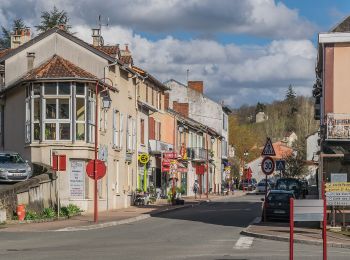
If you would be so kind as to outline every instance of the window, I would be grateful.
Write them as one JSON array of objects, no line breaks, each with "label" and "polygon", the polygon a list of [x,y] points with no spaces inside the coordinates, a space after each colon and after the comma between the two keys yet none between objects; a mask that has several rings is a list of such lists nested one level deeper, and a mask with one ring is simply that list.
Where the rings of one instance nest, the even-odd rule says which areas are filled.
[{"label": "window", "polygon": [[76,136],[76,140],[79,141],[85,141],[85,128],[86,124],[85,123],[86,115],[86,110],[85,99],[86,101],[85,94],[85,87],[83,84],[77,83],[76,88],[76,99],[75,106],[76,126],[76,131],[75,129]]},{"label": "window", "polygon": [[228,117],[224,112],[223,117],[223,128],[226,132],[228,128]]},{"label": "window", "polygon": [[161,140],[161,123],[157,121],[155,121],[155,140]]},{"label": "window", "polygon": [[96,96],[94,90],[91,88],[89,88],[88,91],[88,101],[87,99],[88,104],[87,123],[88,137],[87,142],[92,143],[94,143],[95,139],[95,135],[94,137],[95,131],[95,108]]},{"label": "window", "polygon": [[141,119],[140,122],[140,136],[141,134],[140,140],[141,144],[145,144],[145,126],[144,122],[145,123],[144,119]]},{"label": "window", "polygon": [[151,88],[151,101],[153,103],[151,103],[153,107],[155,105],[154,100],[154,90],[155,89]]},{"label": "window", "polygon": [[149,88],[147,84],[145,88],[146,88],[146,102],[148,103],[149,102],[149,98],[148,89]]},{"label": "window", "polygon": [[116,148],[120,148],[121,146],[121,134],[120,136],[121,130],[120,126],[121,122],[121,116],[120,112],[116,109],[114,109],[113,112],[113,147]]},{"label": "window", "polygon": [[126,146],[128,151],[132,151],[133,142],[132,138],[133,134],[133,121],[131,116],[128,116],[127,119],[127,134],[126,138],[127,146]]},{"label": "window", "polygon": [[94,134],[95,118],[94,114],[95,110],[95,93],[91,90],[87,91],[85,83],[60,82],[50,83],[35,83],[30,85],[26,90],[25,139],[27,143],[34,141],[83,141],[94,142]]}]

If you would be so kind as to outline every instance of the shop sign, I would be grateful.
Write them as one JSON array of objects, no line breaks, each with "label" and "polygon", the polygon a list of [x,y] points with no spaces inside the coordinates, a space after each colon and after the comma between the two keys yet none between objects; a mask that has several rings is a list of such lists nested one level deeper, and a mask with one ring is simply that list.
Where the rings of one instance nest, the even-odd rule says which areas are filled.
[{"label": "shop sign", "polygon": [[328,114],[327,115],[327,139],[330,140],[350,140],[350,114],[336,114],[330,113]]},{"label": "shop sign", "polygon": [[350,182],[345,182],[341,183],[326,183],[326,191],[329,192],[350,192]]},{"label": "shop sign", "polygon": [[177,159],[177,153],[175,152],[164,152],[163,154],[163,158],[166,159]]},{"label": "shop sign", "polygon": [[331,173],[331,183],[347,182],[347,173]]}]

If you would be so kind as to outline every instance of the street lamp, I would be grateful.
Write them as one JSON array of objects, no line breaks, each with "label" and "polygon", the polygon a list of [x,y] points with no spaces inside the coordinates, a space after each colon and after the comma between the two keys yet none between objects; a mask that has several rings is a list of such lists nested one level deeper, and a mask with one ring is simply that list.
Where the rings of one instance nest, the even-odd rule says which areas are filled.
[{"label": "street lamp", "polygon": [[[245,173],[246,167],[245,162],[249,154],[249,153],[246,149],[243,154],[244,158],[243,156],[243,180],[244,182],[246,178]],[[244,192],[245,190],[244,183],[243,181],[242,188]],[[247,186],[248,188],[248,183]]]},{"label": "street lamp", "polygon": [[110,108],[111,106],[112,101],[109,95],[110,94],[106,94],[102,97],[102,101],[103,109],[105,109],[106,110]]}]

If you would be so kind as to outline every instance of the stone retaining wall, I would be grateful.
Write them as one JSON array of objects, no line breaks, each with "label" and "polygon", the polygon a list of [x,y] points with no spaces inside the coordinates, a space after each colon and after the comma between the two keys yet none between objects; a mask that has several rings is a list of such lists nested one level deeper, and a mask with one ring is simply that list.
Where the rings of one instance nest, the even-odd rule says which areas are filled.
[{"label": "stone retaining wall", "polygon": [[17,184],[10,185],[6,188],[0,191],[0,209],[5,209],[7,219],[11,219],[16,211],[17,205],[22,204],[26,204],[26,210],[30,210],[38,212],[42,212],[44,208],[51,207],[56,207],[57,196],[56,181],[57,175],[51,170],[49,166],[40,164],[33,164],[34,177],[26,181],[15,183]]}]

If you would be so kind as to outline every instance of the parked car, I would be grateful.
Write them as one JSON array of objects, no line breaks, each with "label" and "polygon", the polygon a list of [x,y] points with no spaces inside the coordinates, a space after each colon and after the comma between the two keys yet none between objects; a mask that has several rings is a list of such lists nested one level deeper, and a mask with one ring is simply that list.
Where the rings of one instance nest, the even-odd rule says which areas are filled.
[{"label": "parked car", "polygon": [[239,185],[239,189],[242,191],[244,186],[244,189],[250,191],[255,190],[255,189],[257,185],[257,183],[256,179],[253,178],[251,179],[242,180]]},{"label": "parked car", "polygon": [[282,178],[277,180],[274,190],[281,190],[292,191],[297,199],[298,199],[301,197],[302,193],[302,187],[301,183],[298,179],[290,178]]},{"label": "parked car", "polygon": [[[284,220],[289,220],[290,214],[290,198],[295,198],[294,193],[291,191],[279,190],[272,190],[268,192],[267,199],[265,202],[263,197],[262,200],[264,202],[266,209],[266,219],[269,220],[273,219]],[[262,217],[264,217],[264,207],[263,210]]]},{"label": "parked car", "polygon": [[28,162],[23,159],[18,153],[14,152],[0,152],[0,182],[14,182],[23,181],[29,179],[32,175],[32,169]]},{"label": "parked car", "polygon": [[300,180],[301,184],[301,190],[303,198],[307,197],[305,196],[308,195],[308,188],[309,190],[308,185],[309,187],[307,180]]},{"label": "parked car", "polygon": [[[266,185],[265,184],[265,180],[260,181],[257,185],[256,190],[257,193],[265,193],[265,189]],[[272,185],[271,182],[267,181],[267,189],[268,191],[272,189]]]}]

